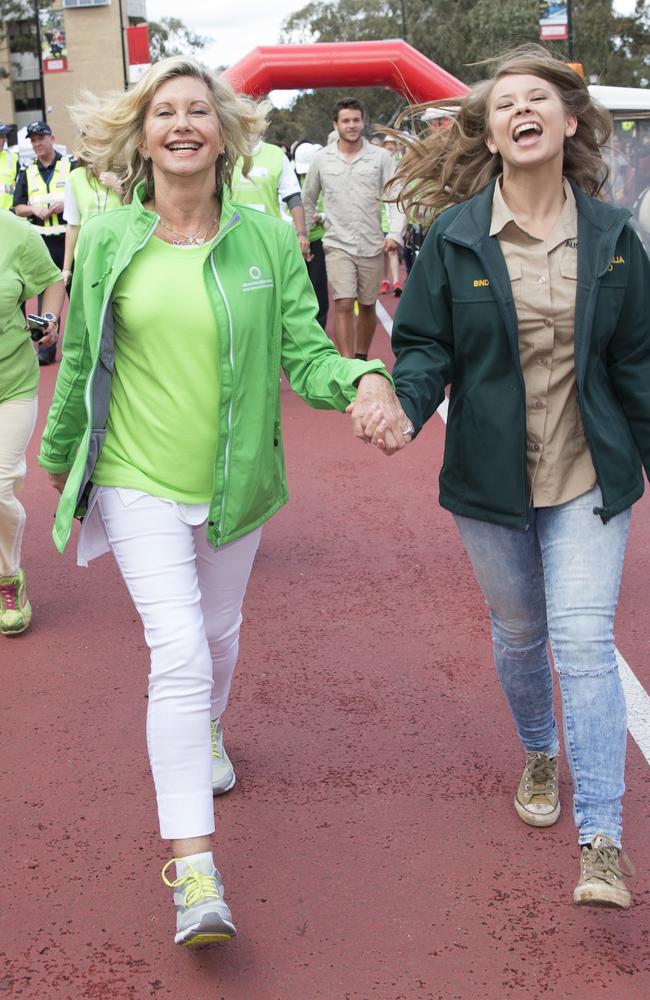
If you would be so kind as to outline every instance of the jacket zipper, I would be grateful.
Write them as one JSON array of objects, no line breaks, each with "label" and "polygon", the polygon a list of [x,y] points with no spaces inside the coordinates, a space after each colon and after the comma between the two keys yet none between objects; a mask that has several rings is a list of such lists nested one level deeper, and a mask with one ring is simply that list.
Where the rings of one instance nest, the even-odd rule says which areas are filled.
[{"label": "jacket zipper", "polygon": [[234,382],[235,376],[234,353],[234,340],[232,316],[229,304],[219,276],[213,256],[211,255],[210,261],[213,274],[224,303],[228,319],[229,347],[229,357],[233,380],[233,389],[228,407],[227,424],[227,434],[224,463],[224,484],[219,522],[217,529],[218,541],[222,537],[225,518],[226,502],[231,450],[232,418],[234,403]]}]

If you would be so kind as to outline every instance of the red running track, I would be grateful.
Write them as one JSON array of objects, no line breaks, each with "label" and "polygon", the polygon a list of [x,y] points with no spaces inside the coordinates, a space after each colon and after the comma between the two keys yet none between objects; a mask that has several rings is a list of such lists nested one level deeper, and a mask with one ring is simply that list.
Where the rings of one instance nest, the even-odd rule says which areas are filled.
[{"label": "red running track", "polygon": [[[159,840],[144,737],[147,655],[135,613],[109,555],[84,570],[75,568],[73,551],[58,557],[48,539],[55,499],[32,449],[24,497],[29,514],[24,557],[35,614],[34,628],[20,639],[2,641],[2,852],[4,872],[0,918],[0,996],[46,1000],[545,1000],[647,1000],[650,990],[648,814],[650,794],[648,763],[630,740],[625,844],[640,871],[633,885],[636,906],[628,913],[579,910],[569,902],[578,869],[565,766],[562,779],[563,816],[552,830],[532,830],[518,821],[511,804],[522,762],[491,663],[487,625],[479,594],[449,515],[437,506],[435,491],[445,429],[435,417],[412,447],[390,460],[353,439],[344,415],[311,411],[284,386],[284,423],[292,502],[267,525],[247,598],[241,658],[225,730],[239,780],[233,793],[217,802],[218,860],[240,935],[226,946],[193,952],[174,947],[172,905],[158,873],[169,854]],[[650,502],[638,503],[619,615],[617,644],[646,689],[650,690],[647,605]],[[43,370],[41,425],[56,372]],[[377,332],[378,354],[389,361],[389,338]]]}]

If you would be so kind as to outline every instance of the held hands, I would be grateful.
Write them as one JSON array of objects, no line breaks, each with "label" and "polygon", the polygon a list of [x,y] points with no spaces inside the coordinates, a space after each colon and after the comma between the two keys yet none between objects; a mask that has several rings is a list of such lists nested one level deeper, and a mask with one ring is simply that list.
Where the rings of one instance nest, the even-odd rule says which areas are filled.
[{"label": "held hands", "polygon": [[414,433],[413,426],[404,412],[388,380],[380,375],[372,373],[364,376],[359,380],[356,400],[345,409],[351,415],[353,430],[356,436],[366,443],[374,444],[387,455],[392,455],[411,441]]}]

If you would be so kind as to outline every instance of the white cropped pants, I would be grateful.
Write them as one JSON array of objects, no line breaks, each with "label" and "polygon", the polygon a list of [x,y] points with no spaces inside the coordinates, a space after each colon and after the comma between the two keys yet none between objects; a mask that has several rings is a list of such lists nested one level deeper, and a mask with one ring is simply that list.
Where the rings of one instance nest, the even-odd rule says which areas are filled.
[{"label": "white cropped pants", "polygon": [[144,625],[145,638],[152,654],[148,693],[147,744],[157,799],[161,836],[166,839],[180,839],[208,835],[214,831],[210,722],[225,711],[238,653],[243,598],[261,536],[261,527],[219,549],[210,546],[206,537],[207,508],[182,505],[131,490],[100,487],[97,500],[106,535],[128,589]]}]

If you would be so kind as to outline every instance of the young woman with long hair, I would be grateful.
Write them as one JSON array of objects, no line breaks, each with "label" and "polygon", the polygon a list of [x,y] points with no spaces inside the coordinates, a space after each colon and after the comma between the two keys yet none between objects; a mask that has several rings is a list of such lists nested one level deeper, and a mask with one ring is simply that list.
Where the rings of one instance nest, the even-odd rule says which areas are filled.
[{"label": "young woman with long hair", "polygon": [[433,223],[408,281],[395,319],[392,342],[397,359],[393,375],[405,416],[371,421],[364,433],[389,454],[404,444],[398,431],[408,415],[417,433],[451,388],[444,462],[440,475],[440,503],[453,514],[490,612],[495,664],[525,754],[524,769],[513,800],[518,817],[534,828],[553,825],[560,815],[558,772],[560,742],[553,710],[553,683],[547,648],[550,642],[562,696],[565,747],[574,787],[573,809],[581,853],[580,874],[573,896],[575,903],[627,908],[632,900],[623,875],[633,873],[621,851],[627,711],[617,665],[613,628],[632,505],[643,493],[642,463],[650,469],[650,265],[625,213],[597,199],[607,175],[600,151],[610,132],[607,113],[594,105],[581,76],[537,45],[514,51],[498,62],[493,77],[474,86],[466,98],[436,104],[455,111],[450,124],[411,144],[397,172],[404,208]]}]

